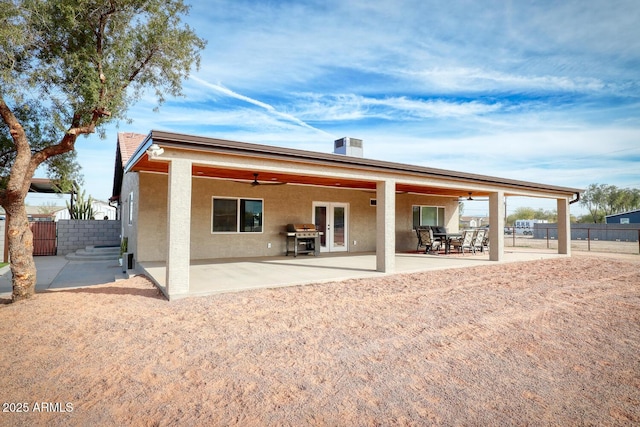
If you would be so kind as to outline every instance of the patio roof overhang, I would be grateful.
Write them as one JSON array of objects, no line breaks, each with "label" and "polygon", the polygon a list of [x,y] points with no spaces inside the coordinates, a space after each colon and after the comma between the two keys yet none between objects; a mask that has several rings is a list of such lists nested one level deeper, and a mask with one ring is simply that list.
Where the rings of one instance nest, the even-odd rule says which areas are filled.
[{"label": "patio roof overhang", "polygon": [[[332,154],[292,149],[157,131],[152,131],[126,164],[125,171],[168,173],[170,156],[193,158],[192,175],[198,177],[251,182],[257,172],[260,182],[279,182],[296,185],[306,185],[375,191],[377,181],[385,177],[391,177],[396,180],[396,192],[452,197],[468,197],[470,192],[475,197],[486,197],[498,189],[504,192],[505,196],[521,196],[555,198],[561,197],[572,199],[583,190],[434,168]],[[151,158],[145,153],[153,143],[167,151],[167,158]],[[210,161],[215,156],[218,161]]]},{"label": "patio roof overhang", "polygon": [[504,196],[524,196],[556,199],[558,210],[558,253],[570,255],[570,227],[569,204],[579,199],[579,189],[506,179],[482,175],[333,154],[329,154],[156,131],[152,131],[141,144],[125,165],[125,172],[142,172],[167,174],[167,257],[166,281],[169,295],[173,297],[190,293],[189,276],[191,221],[191,210],[183,207],[191,205],[193,177],[252,182],[257,174],[259,182],[276,182],[289,184],[293,187],[306,185],[369,191],[377,200],[375,212],[376,254],[376,272],[392,273],[395,269],[396,231],[396,194],[405,192],[453,198],[467,198],[470,192],[474,197],[487,197],[489,206],[491,250],[488,257],[493,261],[501,261],[504,255]]}]

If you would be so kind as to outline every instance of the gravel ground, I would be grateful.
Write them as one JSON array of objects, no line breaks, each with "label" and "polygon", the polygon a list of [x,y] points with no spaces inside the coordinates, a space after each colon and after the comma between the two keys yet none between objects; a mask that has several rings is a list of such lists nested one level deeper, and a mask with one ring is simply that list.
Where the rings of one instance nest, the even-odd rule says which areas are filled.
[{"label": "gravel ground", "polygon": [[[590,251],[596,255],[603,253],[612,253],[620,255],[628,254],[631,255],[640,255],[640,245],[637,241],[617,241],[595,240],[588,241],[586,240],[571,240],[571,247],[573,251],[587,252]],[[551,239],[548,242],[547,239],[535,239],[529,236],[517,236],[514,240],[512,235],[505,235],[504,239],[505,247],[520,247],[542,249],[553,249],[557,250],[559,241]]]},{"label": "gravel ground", "polygon": [[284,288],[259,290],[167,302],[144,276],[93,287],[42,293],[30,301],[0,305],[1,399],[0,425],[331,425],[640,425],[640,256],[600,256],[576,254],[569,258],[467,268]]}]

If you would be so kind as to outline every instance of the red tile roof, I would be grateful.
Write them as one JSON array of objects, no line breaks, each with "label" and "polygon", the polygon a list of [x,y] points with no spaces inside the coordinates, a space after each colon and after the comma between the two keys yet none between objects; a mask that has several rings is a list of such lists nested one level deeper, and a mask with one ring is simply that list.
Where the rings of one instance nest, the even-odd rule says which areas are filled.
[{"label": "red tile roof", "polygon": [[127,132],[118,132],[118,144],[120,151],[122,162],[123,168],[127,162],[147,136],[148,135],[135,133]]}]

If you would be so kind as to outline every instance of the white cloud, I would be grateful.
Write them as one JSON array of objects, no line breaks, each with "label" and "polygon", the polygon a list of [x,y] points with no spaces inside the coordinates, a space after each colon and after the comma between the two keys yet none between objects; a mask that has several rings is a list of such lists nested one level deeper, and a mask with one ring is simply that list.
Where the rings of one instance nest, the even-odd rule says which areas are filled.
[{"label": "white cloud", "polygon": [[325,95],[314,93],[298,94],[291,100],[292,104],[289,108],[295,116],[307,121],[322,122],[350,122],[365,119],[380,119],[390,121],[414,121],[429,118],[459,118],[473,119],[478,116],[498,111],[502,108],[500,103],[488,104],[476,101],[463,102],[449,101],[439,99],[431,100],[412,99],[407,96],[374,98],[355,94],[347,94]]},{"label": "white cloud", "polygon": [[[507,88],[512,91],[529,91],[533,90],[556,91],[583,91],[590,92],[599,91],[605,88],[605,84],[596,78],[546,75],[523,75],[485,70],[478,68],[433,68],[424,70],[408,71],[406,74],[417,78],[430,86],[446,92],[454,91],[477,92],[503,90]],[[403,70],[398,70],[399,74]]]},{"label": "white cloud", "polygon": [[[366,157],[563,185],[583,187],[596,180],[622,186],[640,182],[637,171],[640,140],[640,25],[640,4],[633,0],[540,2],[494,1],[487,2],[411,0],[363,1],[256,2],[247,0],[216,0],[194,3],[188,22],[209,43],[202,59],[202,69],[183,85],[186,98],[170,99],[156,113],[150,96],[129,110],[133,124],[121,124],[120,130],[144,133],[157,129],[329,152],[334,138],[345,136],[363,137]],[[89,192],[98,198],[110,195],[117,128],[109,125],[107,142],[92,137],[78,145]]]}]

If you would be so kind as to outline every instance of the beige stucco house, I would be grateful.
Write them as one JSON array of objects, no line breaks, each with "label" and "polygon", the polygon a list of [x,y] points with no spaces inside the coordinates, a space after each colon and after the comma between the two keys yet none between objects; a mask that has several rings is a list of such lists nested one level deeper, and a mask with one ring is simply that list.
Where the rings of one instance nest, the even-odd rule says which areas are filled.
[{"label": "beige stucco house", "polygon": [[556,199],[559,224],[558,253],[570,254],[569,204],[579,198],[579,189],[569,188],[362,158],[361,141],[347,138],[335,142],[334,153],[329,154],[157,131],[152,131],[147,135],[119,133],[113,195],[119,202],[123,236],[128,238],[128,249],[137,261],[166,261],[166,294],[170,298],[188,295],[190,290],[189,269],[190,261],[236,257],[267,257],[285,254],[286,241],[282,234],[289,223],[322,223],[324,233],[321,250],[331,252],[375,252],[378,272],[394,272],[395,252],[416,250],[415,225],[441,225],[453,232],[458,230],[459,198],[488,196],[490,208],[490,259],[500,261],[504,253],[504,196],[524,196]]}]

